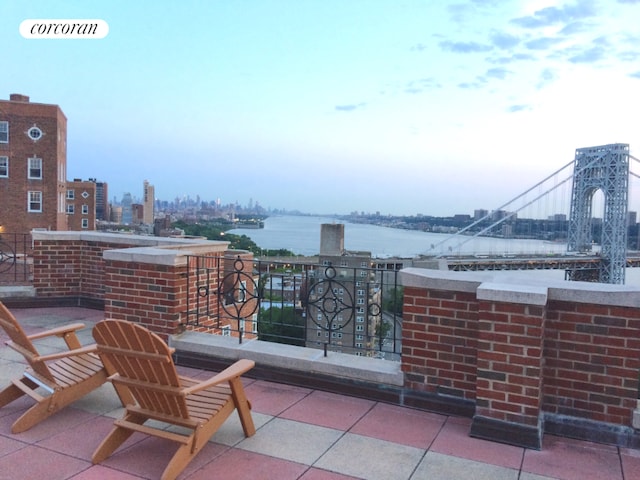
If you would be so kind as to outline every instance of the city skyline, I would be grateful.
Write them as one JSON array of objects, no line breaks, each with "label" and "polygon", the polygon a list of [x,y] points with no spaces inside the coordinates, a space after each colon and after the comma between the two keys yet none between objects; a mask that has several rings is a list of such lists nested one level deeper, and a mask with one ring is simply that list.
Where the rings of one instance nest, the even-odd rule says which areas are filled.
[{"label": "city skyline", "polygon": [[[572,160],[576,148],[619,142],[630,144],[631,154],[640,157],[640,139],[631,119],[640,106],[639,36],[634,25],[640,11],[638,0],[516,1],[469,0],[458,2],[333,1],[185,2],[159,6],[149,2],[67,2],[63,5],[37,0],[27,3],[9,0],[0,4],[0,41],[10,46],[5,53],[6,74],[0,78],[0,99],[17,92],[30,96],[32,102],[58,104],[68,118],[68,178],[96,178],[109,184],[111,198],[138,192],[144,178],[154,185],[157,198],[171,199],[187,195],[221,200],[222,204],[246,204],[252,198],[268,209],[291,209],[320,214],[359,211],[401,215],[420,213],[442,216],[473,212],[477,208],[495,209]],[[110,26],[106,38],[89,40],[25,39],[19,33],[21,21],[37,19],[102,19]],[[632,190],[630,210],[638,210],[639,197]]]}]

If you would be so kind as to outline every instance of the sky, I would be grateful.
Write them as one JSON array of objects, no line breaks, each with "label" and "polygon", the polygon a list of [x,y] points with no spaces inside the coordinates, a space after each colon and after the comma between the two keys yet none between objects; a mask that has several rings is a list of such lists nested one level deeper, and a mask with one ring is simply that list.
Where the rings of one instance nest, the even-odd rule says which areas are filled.
[{"label": "sky", "polygon": [[[120,199],[126,191],[141,199],[144,179],[154,185],[157,198],[164,200],[186,197],[248,205],[250,201],[272,209],[296,209],[309,213],[377,212],[396,215],[437,215],[472,214],[476,208],[496,209],[573,160],[576,148],[628,142],[632,156],[640,157],[640,0],[258,0],[162,1],[96,0],[92,1],[4,0],[0,3],[0,42],[3,46],[0,98],[7,99],[12,92],[30,96],[32,102],[58,104],[68,119],[67,178],[96,178],[109,184],[109,197]],[[101,39],[24,39],[18,29],[25,19],[101,19],[109,25],[108,35]]]}]

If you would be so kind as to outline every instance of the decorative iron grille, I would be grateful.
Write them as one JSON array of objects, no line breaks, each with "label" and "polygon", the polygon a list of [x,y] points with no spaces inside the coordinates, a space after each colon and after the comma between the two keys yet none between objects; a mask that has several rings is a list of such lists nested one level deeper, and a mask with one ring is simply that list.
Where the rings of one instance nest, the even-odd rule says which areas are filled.
[{"label": "decorative iron grille", "polygon": [[398,271],[372,267],[370,261],[366,266],[354,267],[323,265],[301,262],[270,262],[230,256],[221,258],[193,256],[189,258],[187,305],[184,328],[237,337],[241,343],[244,339],[256,339],[322,349],[326,355],[331,351],[348,353],[398,360],[400,355],[402,289],[398,284]]},{"label": "decorative iron grille", "polygon": [[0,236],[0,284],[11,285],[22,285],[31,283],[32,271],[32,249],[31,236],[28,234],[10,233],[2,233]]}]

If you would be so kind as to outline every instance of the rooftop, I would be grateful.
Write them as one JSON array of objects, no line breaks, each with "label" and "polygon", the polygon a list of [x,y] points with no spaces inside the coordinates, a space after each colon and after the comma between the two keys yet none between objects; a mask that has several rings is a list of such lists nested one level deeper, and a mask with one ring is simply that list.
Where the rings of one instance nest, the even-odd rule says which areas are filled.
[{"label": "rooftop", "polygon": [[[206,447],[185,470],[180,479],[291,479],[314,480],[371,479],[398,480],[474,478],[526,480],[561,479],[640,479],[640,451],[546,435],[541,452],[469,437],[471,419],[444,415],[311,389],[249,378],[245,379],[246,393],[252,403],[257,432],[252,438],[245,438],[235,415],[219,430]],[[106,384],[83,399],[24,433],[15,435],[10,433],[10,426],[30,400],[22,398],[0,409],[0,478],[23,479],[154,479],[159,477],[175,445],[134,433],[125,446],[100,465],[91,465],[91,455],[121,412],[111,385]],[[81,320],[88,327],[79,333],[83,344],[92,343],[90,327],[105,316],[102,311],[82,308],[13,308],[13,312],[28,333]],[[0,387],[21,373],[25,363],[15,351],[0,346]],[[50,339],[37,342],[41,350],[49,353],[63,348]],[[193,376],[208,375],[202,370],[180,367],[181,373]]]}]

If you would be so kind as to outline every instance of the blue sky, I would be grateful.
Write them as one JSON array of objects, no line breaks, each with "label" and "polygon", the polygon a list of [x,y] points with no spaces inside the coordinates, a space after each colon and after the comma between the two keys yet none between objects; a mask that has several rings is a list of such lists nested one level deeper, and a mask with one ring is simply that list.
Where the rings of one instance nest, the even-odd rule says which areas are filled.
[{"label": "blue sky", "polygon": [[[33,102],[60,104],[68,119],[68,178],[96,178],[109,183],[110,198],[128,192],[141,198],[144,179],[156,186],[156,197],[167,200],[188,195],[224,203],[258,201],[263,207],[297,209],[312,213],[368,212],[446,215],[496,208],[572,160],[576,148],[618,142],[630,144],[632,156],[640,156],[640,0],[513,1],[505,0],[335,0],[87,1],[5,0],[0,3],[0,42],[4,47],[0,81],[0,98],[8,99],[10,93],[28,94]],[[18,30],[23,19],[103,19],[109,26],[108,36],[99,40],[23,39]]]}]

